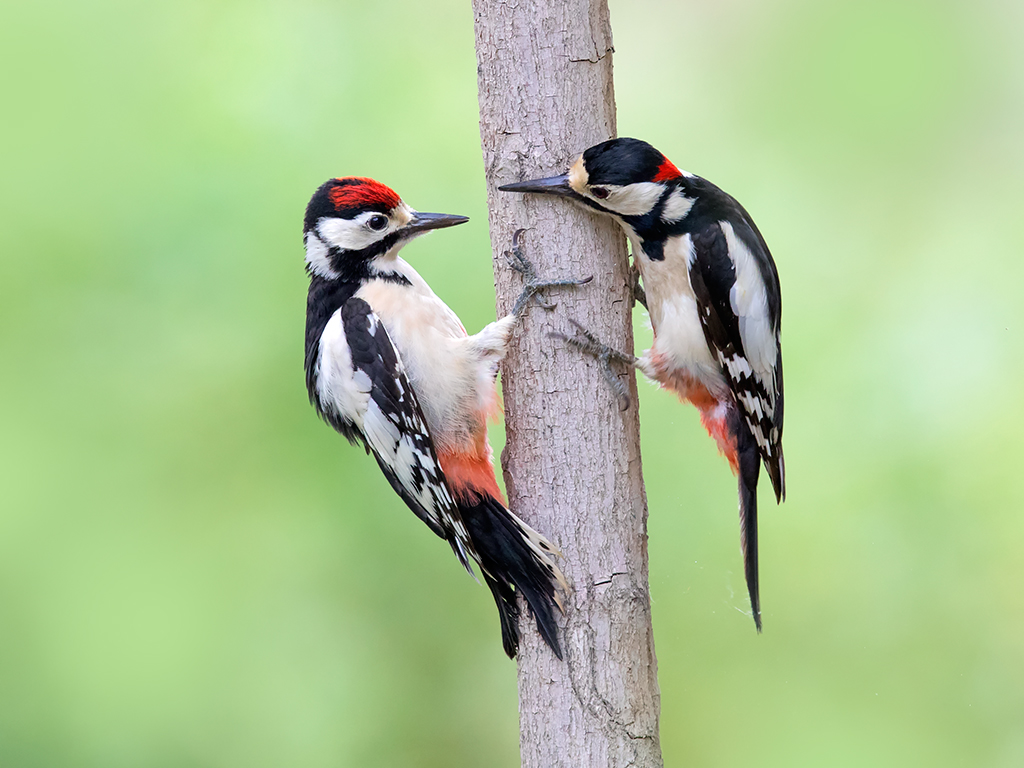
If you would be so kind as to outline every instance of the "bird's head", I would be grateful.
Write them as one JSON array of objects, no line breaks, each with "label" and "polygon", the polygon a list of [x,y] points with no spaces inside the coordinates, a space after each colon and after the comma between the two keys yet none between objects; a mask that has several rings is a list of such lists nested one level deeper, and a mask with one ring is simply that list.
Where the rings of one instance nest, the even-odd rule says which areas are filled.
[{"label": "bird's head", "polygon": [[676,215],[671,204],[673,195],[685,200],[678,188],[680,180],[686,175],[660,152],[648,143],[633,138],[619,138],[600,143],[587,149],[564,174],[500,186],[499,190],[563,196],[599,212],[614,216],[624,225],[634,229],[639,221],[654,214],[659,219],[668,207],[669,215]]},{"label": "bird's head", "polygon": [[469,218],[456,215],[418,212],[407,205],[392,189],[372,179],[359,177],[344,177],[329,180],[319,187],[312,197],[306,209],[303,232],[307,270],[327,279],[357,279],[367,276],[389,259],[394,259],[402,246],[410,240],[431,230],[465,223]]}]

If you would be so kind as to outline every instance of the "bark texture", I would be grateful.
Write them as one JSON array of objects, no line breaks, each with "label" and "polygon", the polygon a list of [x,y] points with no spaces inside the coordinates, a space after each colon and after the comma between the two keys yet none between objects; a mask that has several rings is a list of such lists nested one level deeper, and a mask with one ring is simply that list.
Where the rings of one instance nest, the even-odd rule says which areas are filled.
[{"label": "bark texture", "polygon": [[522,286],[521,277],[509,269],[503,256],[516,229],[526,227],[525,250],[542,279],[594,277],[592,284],[548,295],[559,306],[551,313],[533,305],[514,336],[502,373],[508,439],[502,462],[512,510],[559,545],[564,555],[562,566],[572,588],[561,624],[565,662],[558,661],[524,616],[519,661],[519,686],[522,765],[526,768],[661,767],[658,728],[660,701],[651,621],[647,571],[646,500],[642,477],[635,375],[624,373],[634,404],[622,413],[596,362],[548,336],[551,331],[572,332],[567,318],[578,320],[606,342],[623,350],[633,349],[625,240],[618,227],[564,201],[496,191],[499,184],[562,173],[583,149],[616,135],[609,14],[606,0],[474,0],[483,158],[486,173],[499,314],[509,311]]}]

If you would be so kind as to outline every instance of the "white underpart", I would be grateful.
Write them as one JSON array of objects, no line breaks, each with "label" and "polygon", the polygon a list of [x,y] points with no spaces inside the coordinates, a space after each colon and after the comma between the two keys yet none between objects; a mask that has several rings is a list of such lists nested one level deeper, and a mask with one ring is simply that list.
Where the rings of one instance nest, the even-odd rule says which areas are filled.
[{"label": "white underpart", "polygon": [[304,237],[306,255],[305,259],[312,272],[326,278],[331,279],[338,276],[331,266],[328,256],[329,250],[326,245],[314,231],[308,231]]},{"label": "white underpart", "polygon": [[664,222],[672,224],[681,221],[689,212],[695,202],[693,198],[686,197],[680,189],[676,188],[672,192],[663,207],[661,218]]},{"label": "white underpart", "polygon": [[648,213],[660,198],[664,190],[663,185],[653,182],[641,182],[623,186],[611,185],[601,185],[610,192],[606,199],[600,199],[594,198],[600,205],[621,215],[630,216],[639,216]]},{"label": "white underpart", "polygon": [[[446,487],[432,487],[428,483],[417,489],[413,471],[419,465],[427,475],[438,474],[437,465],[430,456],[421,452],[411,435],[426,430],[422,422],[400,426],[386,416],[370,396],[372,383],[365,372],[354,369],[348,344],[341,321],[340,309],[329,320],[321,337],[317,382],[318,394],[322,406],[354,424],[364,434],[369,445],[387,466],[391,467],[406,491],[413,495],[427,512],[437,515],[431,492],[439,493],[442,503],[451,505],[452,501]],[[376,336],[380,322],[376,316],[369,315],[369,333]],[[399,357],[398,371],[406,371],[403,362]],[[403,400],[404,394],[399,381],[399,390]]]},{"label": "white underpart", "polygon": [[691,236],[687,234],[667,239],[664,245],[664,260],[651,261],[634,242],[634,247],[647,295],[650,318],[655,334],[654,347],[643,356],[648,368],[651,356],[663,357],[671,369],[685,371],[705,385],[713,394],[722,395],[728,389],[718,364],[708,347],[698,313],[697,302],[688,278],[688,268],[694,257],[694,248]]},{"label": "white underpart", "polygon": [[752,254],[727,221],[721,221],[720,226],[726,238],[729,254],[734,263],[736,280],[730,292],[731,308],[738,318],[740,335],[746,356],[755,375],[770,393],[774,391],[774,371],[777,360],[778,350],[769,315],[766,289],[759,270]]},{"label": "white underpart", "polygon": [[495,397],[494,377],[497,363],[504,354],[508,335],[514,322],[514,318],[503,318],[486,326],[479,334],[468,336],[457,316],[430,288],[418,273],[406,262],[393,253],[379,258],[377,268],[404,276],[412,285],[404,285],[390,281],[372,280],[363,285],[355,295],[368,303],[384,324],[405,365],[406,372],[417,395],[438,451],[463,450],[479,435]]}]

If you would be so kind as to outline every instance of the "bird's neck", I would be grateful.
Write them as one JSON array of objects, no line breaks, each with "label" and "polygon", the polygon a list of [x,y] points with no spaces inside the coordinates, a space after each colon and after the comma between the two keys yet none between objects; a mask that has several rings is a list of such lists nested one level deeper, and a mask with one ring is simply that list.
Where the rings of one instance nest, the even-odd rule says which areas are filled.
[{"label": "bird's neck", "polygon": [[371,260],[368,264],[368,273],[365,280],[381,280],[400,284],[411,285],[419,283],[422,279],[413,267],[398,256],[396,249]]}]

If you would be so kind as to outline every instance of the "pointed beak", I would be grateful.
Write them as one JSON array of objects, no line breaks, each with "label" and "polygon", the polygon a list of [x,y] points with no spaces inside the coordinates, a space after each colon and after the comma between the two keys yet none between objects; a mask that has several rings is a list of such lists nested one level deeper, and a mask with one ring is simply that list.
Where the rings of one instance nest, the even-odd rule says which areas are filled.
[{"label": "pointed beak", "polygon": [[413,219],[400,230],[403,237],[414,236],[435,229],[445,228],[465,223],[470,219],[464,216],[434,213],[415,212]]},{"label": "pointed beak", "polygon": [[500,191],[527,193],[536,193],[576,198],[580,196],[570,187],[568,173],[562,175],[508,184],[499,187]]}]

